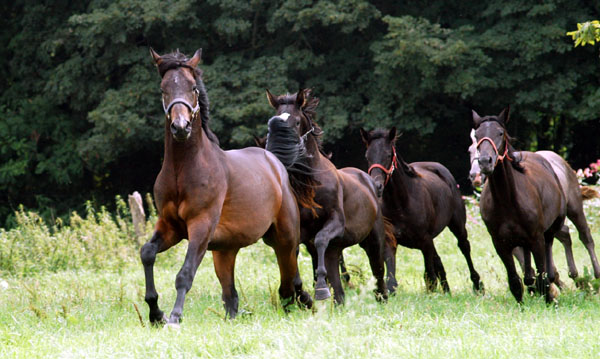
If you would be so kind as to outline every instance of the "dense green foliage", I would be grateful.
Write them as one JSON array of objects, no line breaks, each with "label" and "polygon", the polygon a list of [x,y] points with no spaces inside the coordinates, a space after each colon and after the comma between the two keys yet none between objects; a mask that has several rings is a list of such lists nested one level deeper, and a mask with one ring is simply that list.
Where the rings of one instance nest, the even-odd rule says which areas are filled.
[{"label": "dense green foliage", "polygon": [[[48,230],[42,221],[23,221],[9,232],[0,232],[0,240],[21,235],[23,243],[20,254],[30,250],[38,264],[35,272],[10,268],[0,261],[0,358],[196,358],[475,358],[597,358],[600,347],[596,328],[600,317],[600,295],[577,289],[569,277],[562,246],[556,243],[553,249],[556,266],[566,286],[558,298],[558,305],[547,306],[541,297],[526,297],[522,306],[517,305],[508,289],[504,266],[496,254],[476,206],[469,204],[467,226],[474,264],[487,288],[484,295],[473,294],[466,263],[451,233],[445,230],[434,242],[444,264],[452,294],[426,293],[423,278],[423,258],[420,251],[399,247],[397,253],[399,292],[384,304],[378,304],[372,292],[374,283],[364,251],[356,245],[343,251],[354,285],[346,290],[347,299],[344,307],[334,307],[331,301],[324,302],[315,313],[293,307],[290,314],[284,314],[277,297],[279,275],[273,250],[261,242],[241,250],[236,260],[236,286],[240,296],[240,308],[245,312],[232,321],[223,320],[225,312],[221,303],[221,291],[209,251],[201,264],[186,300],[181,330],[155,329],[148,326],[148,308],[144,301],[143,269],[136,254],[140,244],[126,239],[122,232],[131,231],[131,223],[126,213],[111,215],[94,211],[50,231],[57,242],[45,243],[46,238],[37,234]],[[187,241],[157,256],[155,274],[160,306],[169,312],[175,300],[174,280],[185,258]],[[67,237],[76,249],[84,241],[86,248],[75,260],[56,266],[37,255],[39,245],[51,248],[47,258],[58,258],[65,249],[62,245]],[[600,238],[600,198],[585,202],[585,210],[593,237]],[[590,264],[589,255],[572,231],[575,259],[581,275]],[[303,248],[298,263],[308,291],[313,292],[311,262]],[[138,306],[146,326],[141,326],[133,304]],[[34,213],[26,213],[33,220]]]},{"label": "dense green foliage", "polygon": [[600,3],[581,0],[548,0],[536,5],[517,0],[392,2],[372,0],[244,0],[172,1],[148,0],[42,1],[19,0],[2,3],[0,62],[5,74],[0,79],[0,225],[22,203],[28,208],[39,208],[45,217],[64,214],[92,196],[98,203],[109,203],[114,195],[137,190],[149,192],[160,165],[164,121],[159,98],[159,78],[147,52],[150,45],[162,54],[178,48],[189,54],[201,46],[204,50],[202,67],[211,102],[212,126],[225,149],[252,145],[252,134],[264,134],[270,111],[263,92],[266,87],[276,94],[310,86],[321,100],[319,122],[325,131],[324,143],[338,165],[363,166],[363,149],[357,129],[396,125],[405,133],[399,148],[407,160],[437,160],[448,166],[459,182],[465,184],[468,162],[466,154],[471,107],[481,114],[497,114],[508,103],[513,107],[510,131],[519,139],[518,149],[553,149],[566,155],[575,166],[587,165],[600,151],[600,120],[600,83],[593,48],[575,48],[565,33],[582,19],[593,18],[600,10]]}]

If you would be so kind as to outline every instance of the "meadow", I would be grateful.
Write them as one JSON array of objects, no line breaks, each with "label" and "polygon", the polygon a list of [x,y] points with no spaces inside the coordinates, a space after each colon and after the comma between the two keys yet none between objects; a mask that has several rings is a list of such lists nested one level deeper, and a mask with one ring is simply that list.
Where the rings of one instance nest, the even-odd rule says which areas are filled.
[{"label": "meadow", "polygon": [[[541,297],[527,296],[523,304],[518,306],[508,289],[505,270],[497,256],[473,198],[468,198],[468,229],[474,263],[485,285],[485,295],[473,294],[466,264],[451,233],[447,229],[435,241],[446,270],[452,294],[426,293],[423,279],[423,260],[419,251],[399,247],[397,256],[399,285],[397,293],[385,304],[377,303],[373,294],[374,284],[365,253],[357,246],[343,251],[351,277],[344,306],[334,306],[331,301],[320,303],[312,310],[302,310],[294,306],[289,314],[282,311],[277,294],[279,276],[273,251],[262,242],[241,250],[236,264],[236,283],[240,298],[240,315],[234,320],[225,320],[220,298],[221,290],[213,268],[211,255],[207,254],[199,269],[185,304],[182,324],[179,330],[150,327],[147,320],[148,310],[144,300],[144,279],[138,251],[147,238],[135,238],[126,205],[118,197],[116,214],[94,209],[90,203],[86,214],[73,214],[68,223],[46,223],[35,213],[20,211],[17,217],[19,225],[10,231],[0,229],[0,357],[5,358],[284,358],[375,358],[392,357],[415,358],[597,358],[600,354],[599,330],[595,327],[600,321],[600,298],[591,280],[587,290],[578,290],[568,276],[563,247],[556,241],[554,247],[555,261],[562,279],[566,284],[555,305],[546,305]],[[174,278],[183,261],[187,243],[183,243],[157,257],[155,271],[160,308],[169,313],[175,298]],[[585,211],[596,243],[600,243],[600,198],[585,202]],[[581,276],[589,275],[590,259],[570,222],[576,262]],[[312,271],[308,254],[302,249],[299,261],[304,284],[312,294]],[[151,212],[147,230],[151,232],[155,214]],[[144,323],[139,320],[135,307],[139,308]]]}]

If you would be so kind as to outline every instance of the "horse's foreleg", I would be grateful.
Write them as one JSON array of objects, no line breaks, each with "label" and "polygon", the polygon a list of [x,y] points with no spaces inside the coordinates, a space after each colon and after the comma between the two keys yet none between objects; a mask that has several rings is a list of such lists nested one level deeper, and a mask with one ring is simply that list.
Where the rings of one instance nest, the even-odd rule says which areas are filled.
[{"label": "horse's foreleg", "polygon": [[189,224],[188,223],[189,242],[185,259],[181,268],[176,277],[175,285],[177,292],[175,304],[169,318],[168,323],[177,325],[180,321],[186,294],[191,288],[196,271],[206,252],[210,236],[214,230],[214,226],[207,221],[199,221]]},{"label": "horse's foreleg", "polygon": [[317,279],[315,287],[315,300],[325,300],[331,296],[326,280],[327,276],[327,270],[325,266],[325,252],[331,240],[335,238],[342,237],[344,232],[344,221],[343,212],[340,210],[334,212],[322,228],[316,235],[314,240],[317,253]]},{"label": "horse's foreleg", "polygon": [[435,269],[434,258],[434,246],[432,238],[428,238],[423,240],[423,246],[421,249],[423,254],[425,270],[424,277],[427,291],[434,291],[436,287],[437,283],[437,278]]},{"label": "horse's foreleg", "polygon": [[396,273],[396,253],[397,247],[393,247],[387,240],[384,246],[384,260],[386,267],[387,271],[386,280],[386,286],[390,294],[394,294],[398,286],[398,284],[395,273]]},{"label": "horse's foreleg", "polygon": [[334,292],[334,299],[336,304],[344,304],[345,294],[341,282],[340,274],[339,269],[339,260],[341,253],[341,249],[336,248],[328,247],[325,253],[325,263],[327,271],[327,277],[332,288]]},{"label": "horse's foreleg", "polygon": [[157,229],[150,240],[141,247],[140,256],[144,268],[146,292],[145,295],[145,300],[149,307],[149,319],[151,323],[156,324],[167,319],[159,308],[158,303],[158,294],[155,287],[153,269],[157,253],[161,252],[169,248],[173,245],[179,242],[179,240],[174,240],[175,236],[173,232],[165,230],[166,227],[160,219],[156,228],[162,228],[166,235],[164,235]]},{"label": "horse's foreleg", "polygon": [[523,288],[521,280],[516,270],[511,248],[507,248],[501,245],[497,239],[493,238],[493,243],[497,253],[502,261],[506,269],[507,273],[507,278],[509,283],[509,287],[511,292],[517,301],[518,303],[522,303],[523,295]]},{"label": "horse's foreleg", "polygon": [[238,312],[238,302],[239,304],[238,294],[235,288],[234,274],[235,260],[238,252],[238,248],[233,250],[225,251],[213,251],[213,260],[216,274],[220,282],[222,289],[222,300],[226,311],[226,315],[231,319],[235,318]]}]

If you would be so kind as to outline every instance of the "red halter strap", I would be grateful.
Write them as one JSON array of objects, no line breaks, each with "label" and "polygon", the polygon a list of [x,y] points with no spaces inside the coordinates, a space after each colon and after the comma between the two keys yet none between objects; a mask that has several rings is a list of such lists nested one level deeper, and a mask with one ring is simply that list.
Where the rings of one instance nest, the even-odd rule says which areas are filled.
[{"label": "red halter strap", "polygon": [[395,169],[398,167],[397,156],[396,152],[394,147],[392,146],[393,155],[392,162],[389,168],[390,169],[387,169],[380,164],[374,164],[370,166],[368,170],[368,172],[369,176],[374,168],[378,168],[382,170],[386,175],[386,179],[384,185],[385,186],[388,182]]},{"label": "red halter strap", "polygon": [[503,155],[500,155],[498,150],[497,147],[492,139],[488,137],[482,137],[477,143],[477,149],[479,149],[480,144],[485,141],[486,141],[490,142],[497,156],[495,166],[494,164],[495,167],[499,160],[501,163],[505,157],[510,161],[514,161],[513,160],[508,154],[508,141],[505,137],[505,150]]}]

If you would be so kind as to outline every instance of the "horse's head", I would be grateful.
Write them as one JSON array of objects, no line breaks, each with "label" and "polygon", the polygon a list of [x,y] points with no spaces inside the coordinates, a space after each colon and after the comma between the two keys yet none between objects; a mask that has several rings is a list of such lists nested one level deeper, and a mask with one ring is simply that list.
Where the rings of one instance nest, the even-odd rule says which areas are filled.
[{"label": "horse's head", "polygon": [[395,149],[395,144],[397,137],[397,131],[395,126],[388,130],[379,130],[367,131],[361,128],[360,131],[362,139],[366,146],[366,157],[369,167],[368,172],[375,184],[377,190],[377,194],[381,197],[384,187],[399,164]]},{"label": "horse's head", "polygon": [[162,78],[160,89],[162,93],[162,99],[163,107],[167,120],[170,121],[170,130],[175,140],[181,142],[188,139],[192,131],[193,122],[199,114],[201,99],[201,91],[205,94],[203,85],[201,81],[201,71],[196,68],[201,59],[201,49],[197,50],[192,58],[188,58],[178,51],[174,53],[161,56],[151,49],[150,50],[151,54]]},{"label": "horse's head", "polygon": [[510,108],[508,107],[497,116],[488,116],[480,117],[473,109],[472,113],[475,131],[476,149],[479,152],[478,161],[482,174],[487,175],[492,174],[498,162],[502,162],[506,156],[510,161],[509,150],[509,138],[506,131],[506,125],[509,119],[509,114]]},{"label": "horse's head", "polygon": [[477,141],[475,135],[475,131],[473,128],[470,133],[470,137],[473,143],[469,146],[468,150],[470,158],[471,167],[469,173],[469,179],[474,187],[480,187],[485,180],[485,175],[482,175],[478,160],[479,156],[479,152],[477,149]]}]

